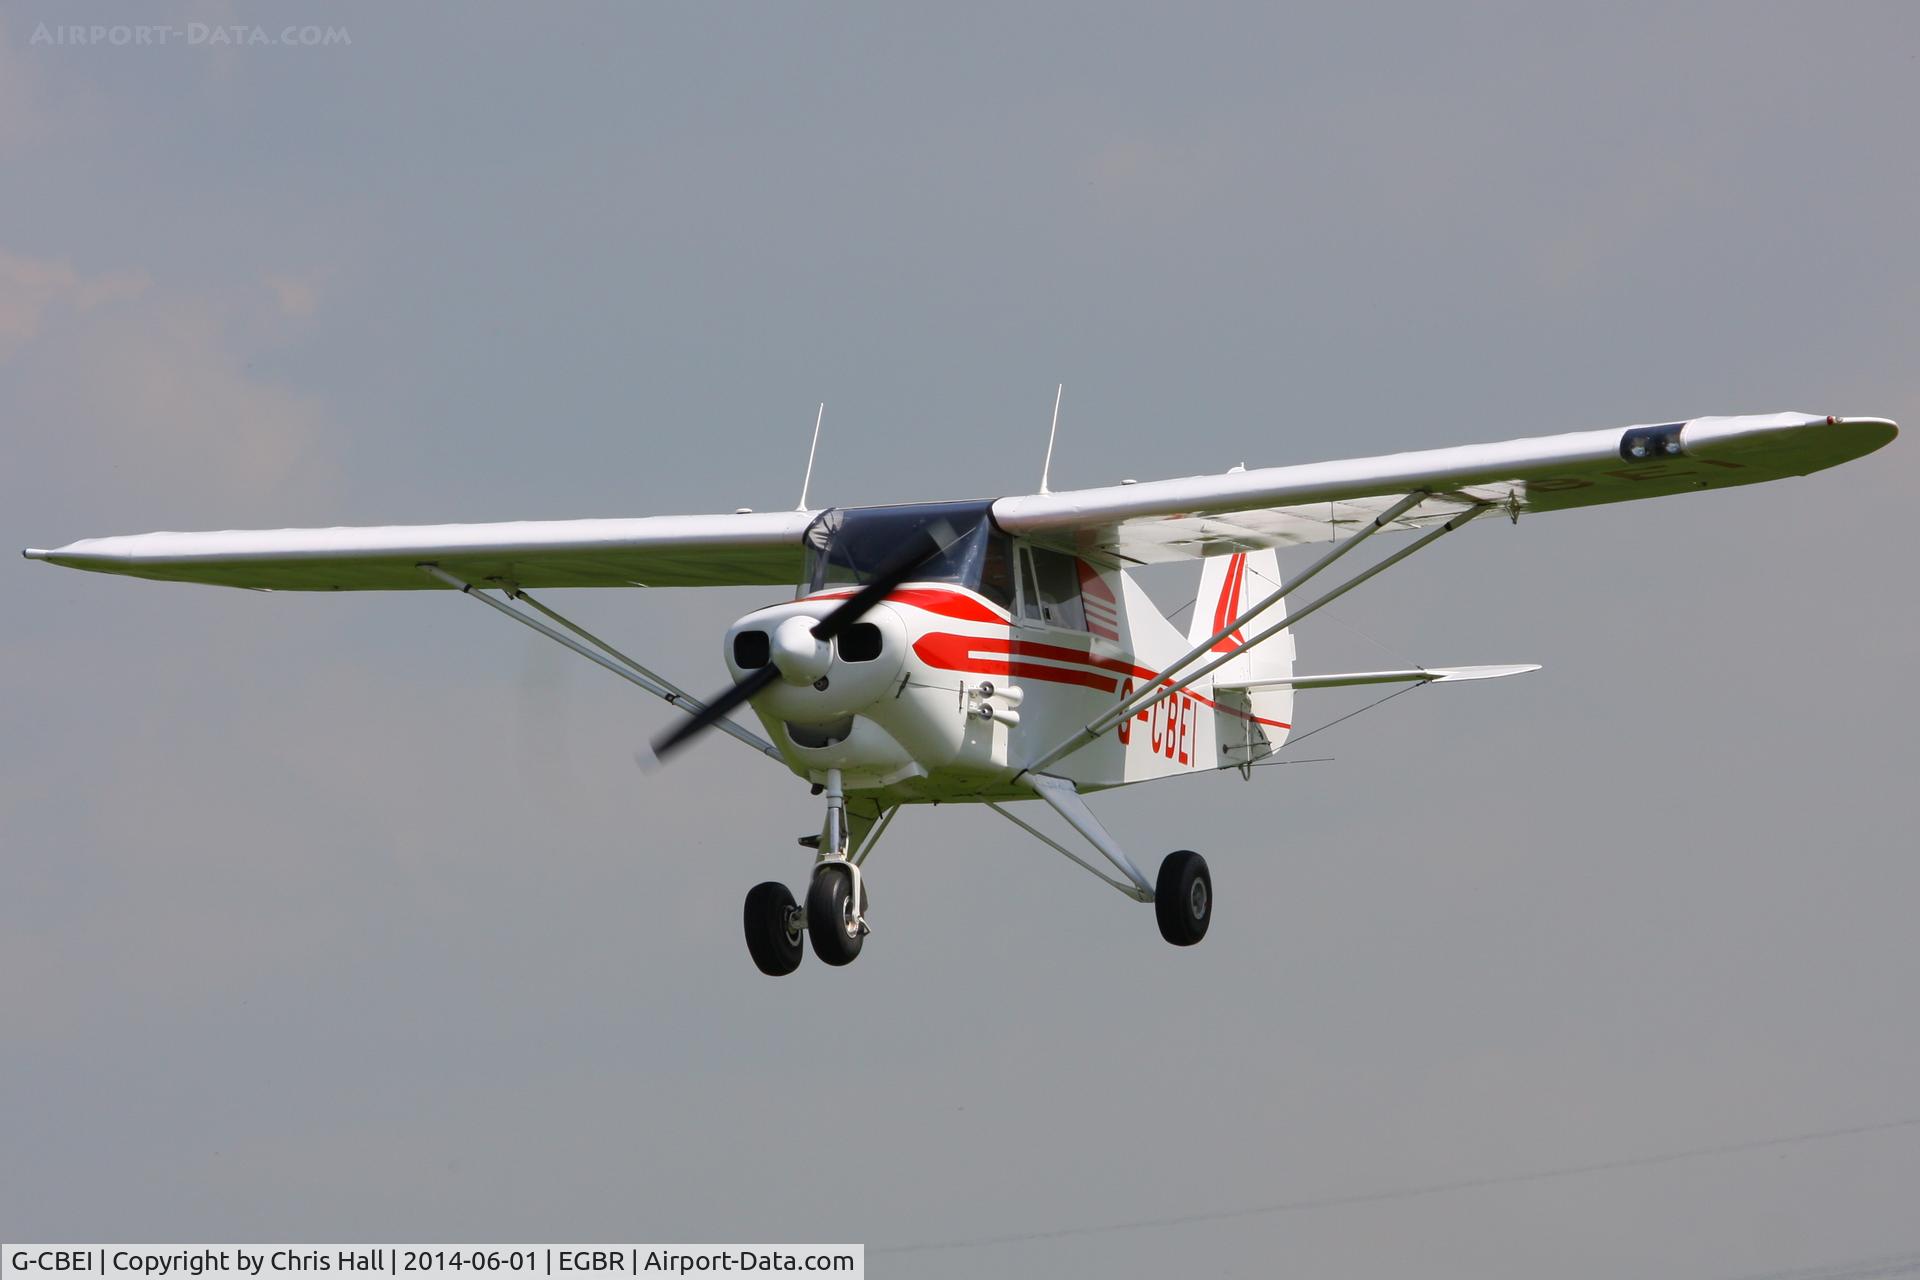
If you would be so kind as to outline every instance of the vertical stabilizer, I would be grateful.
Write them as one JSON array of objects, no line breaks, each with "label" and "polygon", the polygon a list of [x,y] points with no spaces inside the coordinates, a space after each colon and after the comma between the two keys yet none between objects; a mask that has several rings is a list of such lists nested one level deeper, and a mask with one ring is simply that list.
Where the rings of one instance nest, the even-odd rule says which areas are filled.
[{"label": "vertical stabilizer", "polygon": [[[1196,602],[1189,622],[1188,643],[1198,645],[1282,585],[1277,555],[1272,549],[1204,558]],[[1293,689],[1285,687],[1235,692],[1221,689],[1217,695],[1216,730],[1221,764],[1246,764],[1270,754],[1284,742],[1293,720]],[[1221,666],[1212,676],[1218,684],[1233,684],[1292,676],[1295,658],[1295,639],[1289,627]],[[1248,624],[1214,644],[1215,652],[1224,653],[1284,616],[1285,604],[1281,599]]]}]

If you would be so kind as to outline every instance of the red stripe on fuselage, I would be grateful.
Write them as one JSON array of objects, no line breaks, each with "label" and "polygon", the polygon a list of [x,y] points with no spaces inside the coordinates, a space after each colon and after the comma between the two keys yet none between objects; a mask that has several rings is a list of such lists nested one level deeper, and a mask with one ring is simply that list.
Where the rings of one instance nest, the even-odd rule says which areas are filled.
[{"label": "red stripe on fuselage", "polygon": [[[914,655],[931,667],[971,674],[1002,675],[1095,689],[1110,693],[1118,691],[1121,676],[1148,681],[1156,674],[1124,660],[1103,657],[1073,648],[1004,636],[970,636],[936,631],[922,636],[914,642]],[[1278,728],[1289,729],[1291,724],[1247,714],[1187,689],[1183,693],[1202,704],[1235,717]],[[1094,666],[1099,672],[1021,662],[1022,657]],[[1146,719],[1147,712],[1141,711],[1137,718]]]},{"label": "red stripe on fuselage", "polygon": [[[931,667],[974,674],[1002,675],[1116,693],[1122,677],[1146,682],[1156,674],[1127,660],[1100,656],[1076,648],[1017,638],[1010,635],[968,636],[943,631],[924,634],[913,644],[916,655]],[[939,586],[903,586],[887,596],[887,602],[902,604],[962,621],[1009,627],[1012,617],[967,592]],[[1235,717],[1276,728],[1291,729],[1290,723],[1254,716],[1187,690],[1183,693],[1207,706]],[[1093,667],[1114,676],[1020,661],[1024,657]],[[808,599],[837,599],[852,596],[857,587],[816,593]],[[1234,614],[1222,614],[1221,624]],[[1230,583],[1241,575],[1230,575]]]},{"label": "red stripe on fuselage", "polygon": [[[1119,679],[1095,672],[1048,666],[1018,660],[1031,651],[1004,636],[978,637],[947,633],[928,633],[914,642],[914,654],[929,666],[972,674],[1003,675],[1090,688],[1109,693],[1116,692]],[[1076,655],[1076,660],[1086,661],[1085,655]]]}]

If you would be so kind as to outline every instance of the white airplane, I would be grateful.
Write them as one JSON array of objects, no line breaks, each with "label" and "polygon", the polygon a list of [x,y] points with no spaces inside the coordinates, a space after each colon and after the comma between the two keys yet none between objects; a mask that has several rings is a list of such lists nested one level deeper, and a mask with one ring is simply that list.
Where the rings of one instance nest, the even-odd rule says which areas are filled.
[{"label": "white airplane", "polygon": [[[971,501],[822,509],[787,512],[479,524],[149,534],[84,540],[25,556],[87,571],[266,590],[456,589],[633,682],[691,717],[654,743],[662,758],[703,729],[717,729],[784,765],[826,800],[803,906],[782,883],[760,883],[745,898],[744,925],[751,958],[768,975],[794,971],[806,941],[831,966],[854,960],[868,933],[865,863],[902,804],[981,802],[1155,913],[1166,941],[1187,947],[1207,934],[1214,900],[1209,867],[1197,852],[1173,851],[1150,879],[1088,809],[1087,793],[1179,774],[1252,767],[1288,741],[1296,691],[1334,686],[1475,680],[1537,669],[1515,665],[1296,675],[1293,626],[1339,596],[1471,521],[1755,483],[1815,472],[1878,450],[1898,434],[1891,420],[1784,414],[1718,417],[1057,493],[1036,494]],[[793,584],[798,595],[747,614],[726,631],[722,651],[735,684],[705,703],[527,594],[530,588]],[[1203,559],[1193,616],[1184,634],[1154,607],[1129,570],[1190,557]],[[1035,798],[1056,812],[1117,875],[1036,829],[1010,807]],[[1362,571],[1320,579],[1360,544],[1388,530],[1417,535]],[[1299,546],[1318,554],[1283,586],[1275,548]],[[744,702],[759,720],[764,737],[728,718]],[[1284,599],[1310,582],[1323,587],[1305,604]]]}]

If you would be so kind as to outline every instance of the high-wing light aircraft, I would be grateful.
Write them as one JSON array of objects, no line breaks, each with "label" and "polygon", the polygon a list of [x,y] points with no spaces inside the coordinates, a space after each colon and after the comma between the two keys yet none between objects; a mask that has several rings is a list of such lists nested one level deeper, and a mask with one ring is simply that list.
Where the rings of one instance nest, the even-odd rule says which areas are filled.
[{"label": "high-wing light aircraft", "polygon": [[[90,571],[266,590],[455,589],[616,673],[690,716],[654,744],[663,758],[701,730],[718,729],[786,767],[826,800],[803,904],[780,882],[761,883],[747,894],[743,921],[751,957],[766,974],[791,973],[806,941],[831,966],[854,960],[868,933],[865,864],[901,805],[983,803],[1136,901],[1153,904],[1162,936],[1179,947],[1200,942],[1212,920],[1213,888],[1206,859],[1186,849],[1168,854],[1150,879],[1087,807],[1087,793],[1204,770],[1250,769],[1288,741],[1297,691],[1335,686],[1459,682],[1536,669],[1500,665],[1297,675],[1292,627],[1333,600],[1472,521],[1749,484],[1816,472],[1880,449],[1898,434],[1891,420],[1784,414],[1719,417],[1054,493],[989,500],[817,509],[784,512],[506,523],[149,534],[84,540],[26,557]],[[703,702],[528,594],[530,588],[792,585],[798,595],[747,614],[726,630],[722,651],[734,684]],[[1202,559],[1199,588],[1185,635],[1155,607],[1129,570],[1189,558]],[[1056,812],[1115,875],[1017,816],[1013,803],[1036,798]],[[1357,573],[1329,573],[1348,554],[1385,531],[1414,537]],[[1283,587],[1276,549],[1295,547],[1313,556]],[[742,703],[757,716],[765,737],[728,718]],[[1320,589],[1305,604],[1285,598],[1312,583]]]}]

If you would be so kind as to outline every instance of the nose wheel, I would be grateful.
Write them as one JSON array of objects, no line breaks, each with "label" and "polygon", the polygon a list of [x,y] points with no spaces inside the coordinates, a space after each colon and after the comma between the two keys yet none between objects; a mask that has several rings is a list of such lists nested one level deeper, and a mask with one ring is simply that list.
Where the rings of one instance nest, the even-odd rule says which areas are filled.
[{"label": "nose wheel", "polygon": [[810,938],[813,950],[822,962],[836,967],[848,964],[859,955],[868,929],[863,919],[865,896],[856,865],[842,860],[830,860],[817,864],[803,913],[790,890],[779,882],[763,882],[749,891],[744,904],[744,931],[749,952],[757,968],[771,976],[784,976],[798,968],[804,954],[803,933]]},{"label": "nose wheel", "polygon": [[828,861],[817,866],[807,894],[807,931],[814,952],[823,963],[839,967],[849,964],[859,955],[867,929],[862,918],[863,888],[859,883],[857,868],[845,861]]},{"label": "nose wheel", "polygon": [[748,949],[757,967],[767,975],[782,976],[796,970],[804,953],[803,932],[821,962],[836,967],[848,965],[859,955],[869,930],[865,920],[868,901],[861,867],[899,807],[866,810],[849,816],[838,770],[828,770],[822,787],[828,798],[827,820],[821,834],[802,837],[800,844],[817,851],[803,911],[785,885],[773,881],[757,885],[746,895],[744,925]]}]

